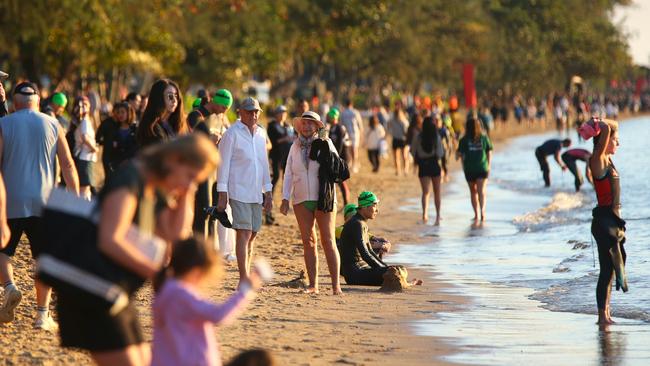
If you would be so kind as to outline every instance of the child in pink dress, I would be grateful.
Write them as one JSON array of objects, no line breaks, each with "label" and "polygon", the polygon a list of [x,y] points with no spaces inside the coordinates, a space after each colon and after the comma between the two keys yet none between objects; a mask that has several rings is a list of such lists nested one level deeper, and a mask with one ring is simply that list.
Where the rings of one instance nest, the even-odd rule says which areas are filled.
[{"label": "child in pink dress", "polygon": [[164,274],[156,287],[157,292],[153,307],[154,321],[154,333],[152,357],[152,366],[173,365],[222,365],[218,344],[214,335],[214,325],[222,325],[230,323],[241,313],[254,296],[254,290],[260,287],[261,282],[257,273],[253,271],[248,282],[242,283],[237,292],[222,304],[216,304],[202,298],[198,290],[199,286],[214,278],[220,266],[219,258],[216,252],[201,239],[191,238],[175,244],[168,273]]}]

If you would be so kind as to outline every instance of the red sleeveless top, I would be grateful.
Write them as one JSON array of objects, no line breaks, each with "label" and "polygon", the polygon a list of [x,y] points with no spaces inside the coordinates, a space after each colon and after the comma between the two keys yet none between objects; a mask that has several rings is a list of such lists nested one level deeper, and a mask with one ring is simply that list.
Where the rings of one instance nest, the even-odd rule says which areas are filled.
[{"label": "red sleeveless top", "polygon": [[619,176],[613,164],[611,164],[602,178],[598,178],[594,177],[594,187],[597,197],[598,206],[609,206],[618,205],[620,202],[620,193]]}]

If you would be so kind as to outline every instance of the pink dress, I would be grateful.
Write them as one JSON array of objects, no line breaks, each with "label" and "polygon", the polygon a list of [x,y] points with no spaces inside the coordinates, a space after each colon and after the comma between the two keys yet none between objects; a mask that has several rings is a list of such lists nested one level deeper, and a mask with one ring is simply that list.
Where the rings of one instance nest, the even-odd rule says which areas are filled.
[{"label": "pink dress", "polygon": [[190,286],[175,279],[171,278],[166,280],[162,288],[155,298],[153,306],[154,322],[154,334],[152,356],[152,366],[175,365],[205,365],[218,366],[222,364],[218,344],[214,335],[214,325],[222,325],[230,323],[242,312],[253,296],[252,291],[238,291],[223,304],[215,304],[200,298],[197,292]]}]

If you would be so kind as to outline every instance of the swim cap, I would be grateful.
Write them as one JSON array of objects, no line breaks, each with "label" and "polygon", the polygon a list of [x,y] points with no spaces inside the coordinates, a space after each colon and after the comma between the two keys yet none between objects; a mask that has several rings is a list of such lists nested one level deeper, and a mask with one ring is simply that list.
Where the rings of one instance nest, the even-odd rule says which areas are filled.
[{"label": "swim cap", "polygon": [[328,113],[327,116],[331,118],[336,119],[339,117],[340,113],[337,108],[331,108]]},{"label": "swim cap", "polygon": [[344,217],[346,217],[349,215],[354,214],[356,213],[358,208],[356,204],[350,203],[346,205],[345,204],[343,211]]},{"label": "swim cap", "polygon": [[202,100],[201,98],[196,98],[193,102],[192,104],[192,108],[197,108],[201,106],[201,102]]},{"label": "swim cap", "polygon": [[375,203],[378,203],[379,201],[376,195],[372,192],[368,191],[364,191],[359,195],[358,200],[358,204],[359,208],[363,208],[371,206]]},{"label": "swim cap", "polygon": [[231,92],[226,89],[219,89],[215,94],[212,99],[212,102],[218,105],[220,105],[227,108],[228,109],[232,106],[233,102],[233,98]]},{"label": "swim cap", "polygon": [[52,95],[52,103],[58,106],[65,108],[65,107],[67,104],[67,98],[64,93],[58,92]]}]

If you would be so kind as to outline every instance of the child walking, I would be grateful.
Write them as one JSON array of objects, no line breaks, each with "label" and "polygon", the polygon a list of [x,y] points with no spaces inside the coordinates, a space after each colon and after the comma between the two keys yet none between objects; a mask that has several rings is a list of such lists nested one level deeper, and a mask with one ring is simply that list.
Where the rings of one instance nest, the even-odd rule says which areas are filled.
[{"label": "child walking", "polygon": [[157,292],[153,307],[154,321],[154,331],[152,365],[222,365],[218,344],[214,335],[214,325],[223,325],[233,321],[244,309],[254,296],[254,291],[260,287],[261,281],[256,271],[252,272],[248,282],[241,283],[238,291],[222,304],[215,304],[201,297],[199,290],[202,284],[211,283],[219,276],[221,268],[220,259],[214,249],[198,238],[189,238],[175,244],[169,268],[161,277],[155,287]]}]

